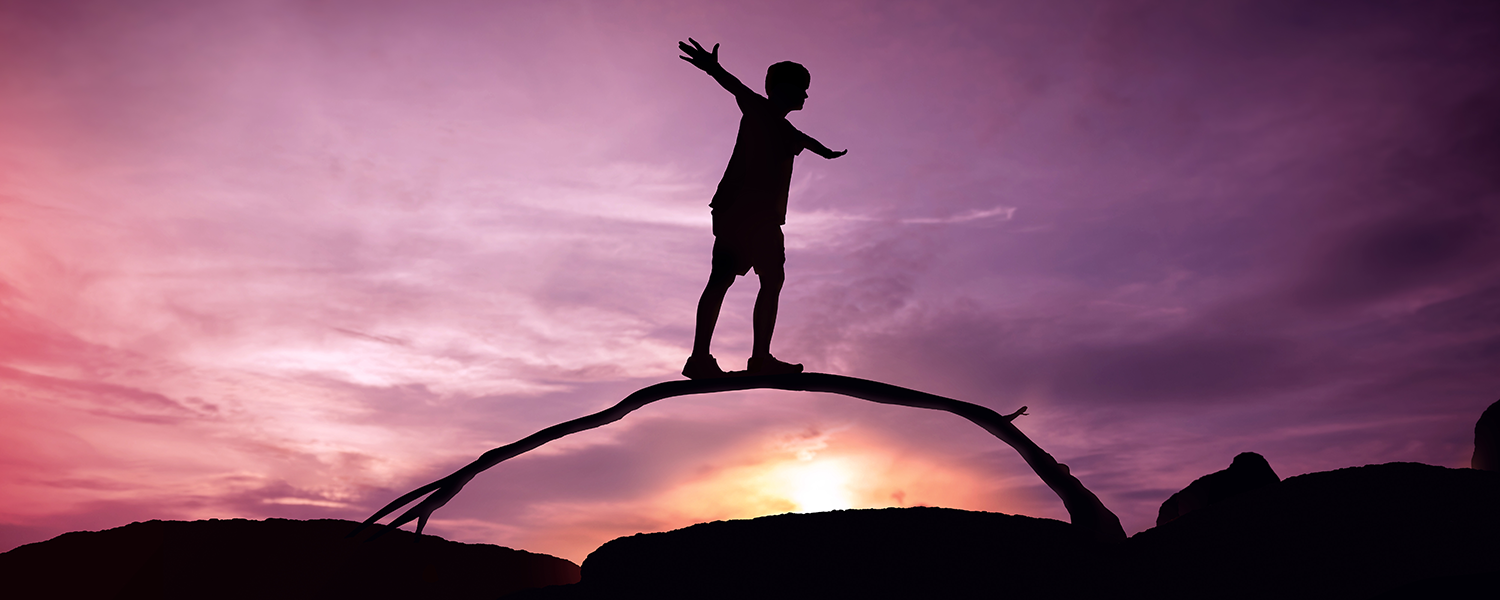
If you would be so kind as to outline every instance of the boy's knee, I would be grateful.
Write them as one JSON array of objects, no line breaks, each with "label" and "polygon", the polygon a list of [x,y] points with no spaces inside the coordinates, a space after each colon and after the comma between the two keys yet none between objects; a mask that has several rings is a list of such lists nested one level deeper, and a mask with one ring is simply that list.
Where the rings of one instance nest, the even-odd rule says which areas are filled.
[{"label": "boy's knee", "polygon": [[757,271],[762,288],[771,287],[781,287],[785,280],[784,270],[780,269],[768,269]]},{"label": "boy's knee", "polygon": [[716,271],[712,272],[707,283],[707,288],[720,288],[727,289],[732,286],[736,277],[735,273],[727,273]]}]

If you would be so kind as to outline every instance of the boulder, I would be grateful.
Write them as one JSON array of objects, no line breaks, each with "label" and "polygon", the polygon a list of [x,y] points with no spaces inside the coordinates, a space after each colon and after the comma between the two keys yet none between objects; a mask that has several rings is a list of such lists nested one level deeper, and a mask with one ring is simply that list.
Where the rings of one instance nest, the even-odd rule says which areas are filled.
[{"label": "boulder", "polygon": [[[1409,463],[1389,463],[1293,476],[1135,535],[1127,543],[1127,561],[1121,566],[1122,592],[1108,597],[1172,599],[1330,599],[1500,597],[1500,489],[1500,473]],[[1469,595],[1441,593],[1468,582]]]},{"label": "boulder", "polygon": [[1190,512],[1215,504],[1252,490],[1279,482],[1279,478],[1264,457],[1255,452],[1245,452],[1236,456],[1228,468],[1201,477],[1182,490],[1171,496],[1160,508],[1156,524],[1160,526]]},{"label": "boulder", "polygon": [[1489,406],[1482,414],[1475,427],[1475,449],[1471,462],[1472,468],[1480,470],[1495,471],[1500,471],[1500,400]]}]

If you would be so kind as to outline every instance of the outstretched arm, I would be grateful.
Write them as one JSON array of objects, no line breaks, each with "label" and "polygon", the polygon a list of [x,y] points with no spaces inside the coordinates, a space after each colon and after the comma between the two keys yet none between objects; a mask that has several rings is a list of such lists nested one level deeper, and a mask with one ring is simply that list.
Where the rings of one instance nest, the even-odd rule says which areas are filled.
[{"label": "outstretched arm", "polygon": [[810,136],[803,134],[805,138],[804,144],[805,148],[826,159],[832,159],[837,158],[846,154],[848,149],[834,152],[815,139]]},{"label": "outstretched arm", "polygon": [[719,45],[715,44],[712,51],[705,50],[698,42],[689,37],[690,46],[685,42],[679,42],[679,49],[686,55],[679,57],[709,74],[723,87],[738,98],[748,95],[760,96],[727,71],[718,63],[717,52]]}]

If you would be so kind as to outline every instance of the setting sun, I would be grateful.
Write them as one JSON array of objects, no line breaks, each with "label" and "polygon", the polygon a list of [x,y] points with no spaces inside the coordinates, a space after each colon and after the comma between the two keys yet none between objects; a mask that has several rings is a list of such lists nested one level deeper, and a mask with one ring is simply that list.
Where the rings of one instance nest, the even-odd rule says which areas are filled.
[{"label": "setting sun", "polygon": [[688,523],[707,520],[752,518],[772,514],[921,505],[962,506],[993,509],[994,498],[982,492],[985,478],[956,465],[945,464],[869,437],[869,433],[853,428],[815,429],[774,435],[714,458],[697,471],[697,475],[650,500],[639,510]]},{"label": "setting sun", "polygon": [[807,462],[784,464],[776,469],[772,476],[785,487],[780,491],[796,506],[795,512],[817,512],[856,508],[848,486],[853,478],[844,461],[836,459],[824,459]]}]

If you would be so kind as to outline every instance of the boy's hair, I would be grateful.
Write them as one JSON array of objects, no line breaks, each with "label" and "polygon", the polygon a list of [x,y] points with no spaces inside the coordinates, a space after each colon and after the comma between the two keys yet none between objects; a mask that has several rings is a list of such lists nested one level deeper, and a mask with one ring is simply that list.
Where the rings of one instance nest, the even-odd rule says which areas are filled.
[{"label": "boy's hair", "polygon": [[810,84],[810,74],[804,66],[798,63],[790,61],[782,61],[768,67],[765,84],[767,93],[770,94],[773,89],[788,88],[806,90]]}]

